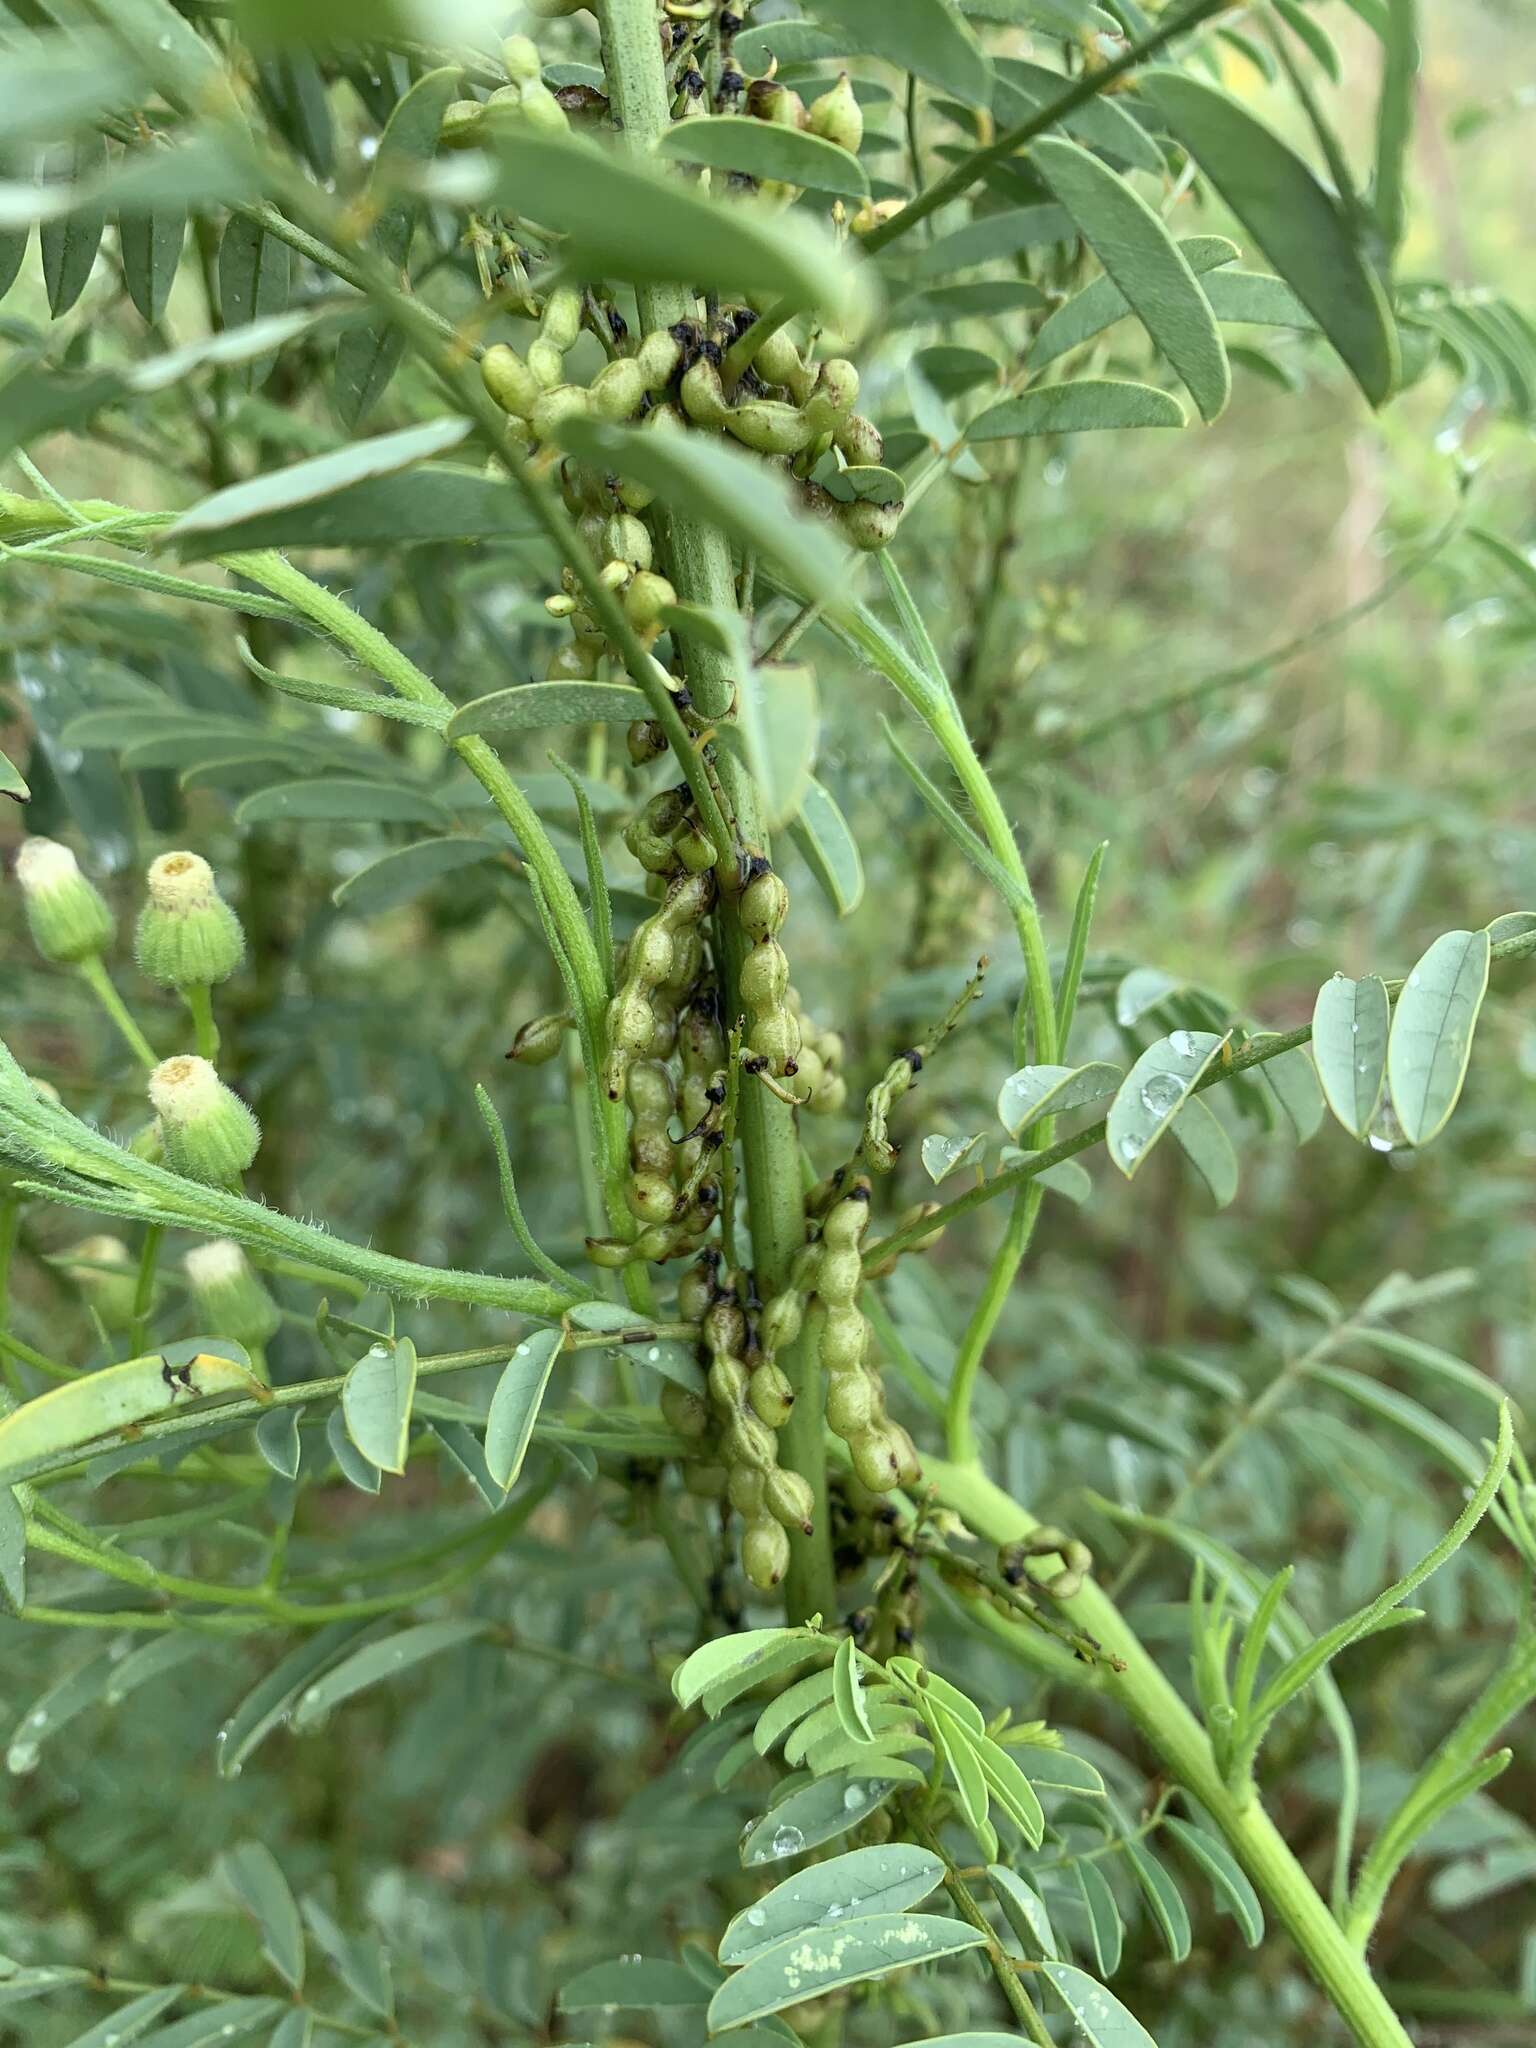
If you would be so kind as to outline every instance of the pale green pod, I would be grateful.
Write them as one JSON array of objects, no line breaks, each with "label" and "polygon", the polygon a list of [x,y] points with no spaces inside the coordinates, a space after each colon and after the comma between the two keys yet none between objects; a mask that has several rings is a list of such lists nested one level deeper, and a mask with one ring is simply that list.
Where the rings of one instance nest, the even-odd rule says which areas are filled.
[{"label": "pale green pod", "polygon": [[773,456],[796,455],[807,446],[816,430],[813,422],[796,407],[780,401],[759,399],[747,401],[725,413],[722,423],[733,437],[757,452]]}]

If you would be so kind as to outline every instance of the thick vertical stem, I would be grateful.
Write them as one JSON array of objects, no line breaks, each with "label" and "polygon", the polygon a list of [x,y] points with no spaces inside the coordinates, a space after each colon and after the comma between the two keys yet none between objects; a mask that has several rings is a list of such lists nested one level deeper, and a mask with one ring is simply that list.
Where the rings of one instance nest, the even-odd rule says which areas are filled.
[{"label": "thick vertical stem", "polygon": [[[764,1297],[782,1286],[805,1231],[794,1112],[764,1087],[744,1077],[739,1118],[755,1273]],[[786,1599],[791,1618],[836,1611],[828,1534],[820,1368],[811,1352],[799,1345],[784,1360],[799,1397],[780,1438],[783,1461],[806,1477],[816,1495],[815,1533],[808,1539],[793,1531]],[[633,148],[645,150],[670,125],[670,108],[652,0],[602,0],[598,8],[609,102]],[[737,599],[729,541],[715,526],[676,511],[669,522],[669,573],[682,601],[719,610],[733,610]],[[691,638],[683,644],[685,674],[694,703],[706,718],[724,717],[731,708],[735,683],[726,657]],[[720,763],[720,777],[743,841],[765,854],[768,850],[751,778],[729,754]],[[652,285],[638,292],[642,326],[649,332],[696,313],[693,295],[680,285]],[[734,1002],[737,972],[747,944],[729,900],[719,917],[727,993]]]}]

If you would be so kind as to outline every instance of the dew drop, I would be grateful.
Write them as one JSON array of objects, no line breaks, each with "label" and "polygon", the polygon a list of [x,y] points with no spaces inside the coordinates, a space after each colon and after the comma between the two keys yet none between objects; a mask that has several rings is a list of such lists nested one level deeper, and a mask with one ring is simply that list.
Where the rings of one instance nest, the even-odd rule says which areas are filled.
[{"label": "dew drop", "polygon": [[779,1827],[773,1835],[771,1845],[771,1856],[776,1859],[798,1855],[805,1847],[804,1834],[797,1828],[787,1824]]},{"label": "dew drop", "polygon": [[766,1915],[762,1907],[754,1906],[748,1909],[746,1916],[748,1924],[754,1927],[762,1927],[766,1921]]},{"label": "dew drop", "polygon": [[1182,1059],[1193,1059],[1198,1055],[1199,1045],[1194,1033],[1186,1029],[1180,1029],[1170,1033],[1170,1043],[1175,1053]]},{"label": "dew drop", "polygon": [[1164,1117],[1171,1113],[1182,1100],[1185,1092],[1183,1085],[1174,1075],[1154,1074],[1141,1087],[1139,1099],[1143,1110],[1149,1115]]},{"label": "dew drop", "polygon": [[1394,1142],[1391,1137],[1373,1130],[1368,1136],[1368,1141],[1370,1148],[1379,1153],[1391,1153],[1394,1149]]},{"label": "dew drop", "polygon": [[843,1916],[844,1909],[842,1905],[834,1902],[828,1906],[823,1915],[823,1922],[834,1922]]},{"label": "dew drop", "polygon": [[36,1767],[40,1754],[39,1746],[33,1742],[14,1741],[6,1752],[6,1765],[9,1772],[15,1775],[25,1775]]},{"label": "dew drop", "polygon": [[1359,1035],[1360,1025],[1358,1019],[1351,1021],[1350,1026],[1351,1035]]},{"label": "dew drop", "polygon": [[843,1807],[849,1811],[855,1811],[867,1803],[867,1795],[865,1789],[856,1783],[847,1787],[843,1795]]},{"label": "dew drop", "polygon": [[389,1346],[382,1342],[377,1342],[370,1347],[368,1356],[374,1358],[382,1358],[388,1356]]},{"label": "dew drop", "polygon": [[1127,1134],[1119,1139],[1117,1149],[1122,1163],[1131,1164],[1140,1156],[1141,1148],[1140,1144],[1134,1136]]}]

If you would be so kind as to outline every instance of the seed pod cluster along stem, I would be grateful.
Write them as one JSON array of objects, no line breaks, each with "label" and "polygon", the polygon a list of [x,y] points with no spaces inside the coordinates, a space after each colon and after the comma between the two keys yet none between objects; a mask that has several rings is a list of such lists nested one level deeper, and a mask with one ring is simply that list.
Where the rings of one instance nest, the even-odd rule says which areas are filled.
[{"label": "seed pod cluster along stem", "polygon": [[743,1518],[742,1565],[749,1582],[760,1591],[772,1591],[789,1568],[789,1528],[812,1534],[815,1495],[806,1479],[779,1464],[777,1433],[790,1414],[796,1396],[786,1374],[760,1351],[735,1286],[728,1284],[718,1249],[710,1246],[684,1275],[679,1287],[679,1311],[686,1320],[700,1322],[708,1381],[709,1403],[670,1385],[662,1394],[662,1412],[673,1428],[700,1446],[699,1469],[688,1477],[693,1490],[712,1493],[721,1482],[730,1506]]},{"label": "seed pod cluster along stem", "polygon": [[738,918],[751,947],[741,962],[737,985],[747,1020],[745,1043],[751,1069],[781,1077],[796,1075],[801,1044],[800,1021],[785,999],[789,984],[789,963],[778,938],[788,912],[789,898],[786,885],[765,859],[754,857],[738,900]]},{"label": "seed pod cluster along stem", "polygon": [[814,1267],[816,1352],[826,1379],[826,1417],[829,1428],[847,1444],[855,1477],[872,1494],[915,1483],[921,1475],[916,1449],[906,1429],[888,1418],[881,1379],[869,1359],[870,1327],[857,1302],[862,1283],[861,1240],[870,1219],[870,1182],[861,1177],[826,1211]]}]

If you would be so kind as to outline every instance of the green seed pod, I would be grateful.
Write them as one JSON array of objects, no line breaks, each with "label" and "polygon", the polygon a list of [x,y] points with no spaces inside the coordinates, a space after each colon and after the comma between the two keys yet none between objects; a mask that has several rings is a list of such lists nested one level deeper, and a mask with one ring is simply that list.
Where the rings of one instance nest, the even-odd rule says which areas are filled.
[{"label": "green seed pod", "polygon": [[799,1050],[799,1025],[788,1011],[773,1011],[763,1015],[752,1024],[748,1039],[748,1046],[751,1053],[767,1061],[772,1071],[779,1074],[790,1072]]},{"label": "green seed pod", "polygon": [[561,384],[542,393],[533,408],[529,421],[536,439],[542,443],[551,440],[563,420],[587,414],[590,409],[589,395],[584,387]]},{"label": "green seed pod", "polygon": [[666,1060],[671,1057],[676,1048],[678,1021],[675,1006],[658,991],[653,995],[652,1003],[654,1026],[651,1048],[656,1057]]},{"label": "green seed pod", "polygon": [[[672,1176],[677,1163],[677,1151],[664,1125],[642,1124],[635,1122],[628,1137],[630,1162],[637,1175],[649,1175],[666,1181],[670,1193]],[[653,1220],[667,1220],[663,1215]]]},{"label": "green seed pod", "polygon": [[665,981],[672,968],[674,955],[674,946],[671,934],[661,921],[662,913],[658,913],[636,929],[629,943],[626,959],[626,973],[629,979],[645,989],[655,988]]},{"label": "green seed pod", "polygon": [[787,1290],[771,1298],[761,1312],[758,1324],[759,1340],[765,1352],[771,1356],[792,1344],[798,1337],[803,1324],[805,1308],[804,1297],[795,1290]]},{"label": "green seed pod", "polygon": [[669,1381],[664,1383],[660,1393],[659,1404],[663,1419],[675,1433],[689,1440],[698,1440],[707,1435],[710,1428],[710,1415],[707,1403],[691,1391]]},{"label": "green seed pod", "polygon": [[505,1057],[527,1066],[540,1066],[552,1060],[560,1050],[565,1030],[572,1028],[574,1020],[569,1014],[554,1013],[533,1018],[519,1028]]},{"label": "green seed pod", "polygon": [[718,853],[713,843],[698,824],[690,824],[674,843],[677,858],[688,873],[698,875],[709,871],[718,859]]},{"label": "green seed pod", "polygon": [[856,366],[847,358],[833,357],[822,362],[816,381],[814,396],[820,406],[836,417],[851,416],[859,394],[860,380]]},{"label": "green seed pod", "polygon": [[709,427],[723,427],[731,414],[724,397],[718,367],[702,355],[692,363],[681,379],[679,395],[684,412],[696,424]]},{"label": "green seed pod", "polygon": [[854,1472],[859,1481],[873,1493],[890,1492],[900,1481],[901,1459],[888,1424],[873,1428],[850,1441],[848,1447]]},{"label": "green seed pod", "polygon": [[741,924],[749,937],[758,943],[776,936],[785,921],[789,905],[788,890],[782,879],[771,867],[763,864],[753,875],[741,892],[738,909]]},{"label": "green seed pod", "polygon": [[237,1181],[254,1160],[261,1136],[255,1115],[221,1080],[210,1062],[192,1055],[178,1055],[158,1065],[149,1077],[149,1099],[158,1116],[166,1160],[172,1170],[207,1185],[226,1186]]},{"label": "green seed pod", "polygon": [[228,1239],[216,1239],[187,1251],[182,1262],[197,1312],[198,1326],[248,1347],[263,1346],[276,1332],[281,1322],[280,1312],[239,1245]]},{"label": "green seed pod", "polygon": [[851,1443],[867,1435],[879,1419],[871,1376],[861,1369],[830,1373],[827,1386],[825,1415],[828,1427],[838,1436]]},{"label": "green seed pod", "polygon": [[472,145],[477,138],[484,119],[484,110],[480,102],[469,99],[460,99],[450,103],[444,113],[439,135],[440,144],[446,148],[458,148]]},{"label": "green seed pod", "polygon": [[830,1207],[823,1222],[822,1231],[824,1243],[828,1245],[857,1246],[867,1229],[870,1218],[870,1187],[867,1180],[860,1179]]},{"label": "green seed pod", "polygon": [[[661,986],[666,992],[684,995],[690,990],[698,979],[704,960],[704,944],[702,935],[697,927],[687,926],[673,934],[673,964],[669,975]],[[682,843],[686,841],[688,835],[684,833]]]},{"label": "green seed pod", "polygon": [[707,1253],[683,1273],[678,1284],[677,1304],[680,1319],[690,1322],[700,1322],[714,1300],[719,1262],[718,1252]]},{"label": "green seed pod", "polygon": [[601,542],[601,554],[607,563],[622,563],[634,570],[648,571],[653,557],[653,544],[649,529],[634,515],[621,512],[610,516],[604,523]]},{"label": "green seed pod", "polygon": [[666,752],[669,743],[659,722],[648,719],[634,720],[627,729],[626,744],[632,764],[642,766]]},{"label": "green seed pod", "polygon": [[789,1538],[784,1528],[768,1515],[752,1518],[745,1528],[742,1540],[742,1562],[744,1574],[753,1586],[763,1592],[770,1592],[779,1585],[788,1570],[790,1559]]},{"label": "green seed pod", "polygon": [[677,602],[677,593],[668,578],[642,567],[629,583],[623,602],[626,615],[637,630],[643,633],[659,625],[662,611]]},{"label": "green seed pod", "polygon": [[614,1048],[635,1056],[648,1050],[655,1029],[655,1018],[651,1003],[641,990],[630,988],[620,990],[609,1004],[607,1015],[608,1040]]},{"label": "green seed pod", "polygon": [[868,1347],[869,1327],[863,1314],[847,1301],[826,1306],[821,1321],[818,1355],[825,1370],[836,1373],[861,1369]]},{"label": "green seed pod", "polygon": [[[938,1211],[941,1206],[936,1200],[916,1204],[906,1210],[898,1220],[898,1229],[906,1230]],[[909,1249],[919,1252],[931,1248],[943,1235],[944,1225],[925,1233],[913,1241]]]},{"label": "green seed pod", "polygon": [[818,1269],[817,1291],[822,1301],[830,1307],[851,1305],[856,1299],[862,1278],[862,1260],[857,1245],[825,1244]]},{"label": "green seed pod", "polygon": [[740,1410],[748,1398],[750,1381],[749,1369],[741,1359],[727,1354],[720,1354],[715,1357],[709,1368],[708,1381],[711,1397],[718,1407],[732,1414]]},{"label": "green seed pod", "polygon": [[747,1335],[746,1319],[739,1305],[732,1295],[714,1302],[702,1319],[704,1344],[717,1356],[738,1356],[745,1347]]},{"label": "green seed pod", "polygon": [[28,926],[39,954],[48,961],[74,964],[98,955],[114,935],[114,918],[104,897],[81,871],[72,849],[44,836],[26,838],[16,858],[15,875],[21,889]]},{"label": "green seed pod", "polygon": [[797,1056],[796,1092],[801,1096],[802,1101],[808,1101],[825,1078],[821,1059],[814,1047],[805,1044],[802,1036],[802,1044]]},{"label": "green seed pod", "polygon": [[726,1492],[731,1506],[746,1519],[761,1514],[765,1507],[766,1478],[764,1473],[750,1466],[737,1466],[730,1469]]},{"label": "green seed pod", "polygon": [[663,1224],[672,1217],[676,1201],[676,1192],[670,1180],[651,1172],[637,1171],[630,1176],[625,1188],[625,1195],[628,1206],[637,1219],[648,1224]]},{"label": "green seed pod", "polygon": [[753,1467],[765,1473],[775,1468],[777,1460],[777,1444],[774,1430],[762,1422],[749,1410],[739,1410],[728,1419],[722,1438],[723,1445],[729,1464]]},{"label": "green seed pod", "polygon": [[769,384],[794,387],[805,375],[805,366],[793,338],[785,328],[779,328],[760,343],[753,359],[753,366],[761,378]]},{"label": "green seed pod", "polygon": [[890,504],[877,504],[865,499],[838,506],[836,517],[842,532],[852,545],[863,551],[877,551],[889,545],[899,526],[905,502],[900,500]]},{"label": "green seed pod", "polygon": [[[526,366],[540,393],[560,387],[563,377],[563,351],[542,334],[530,343],[526,353]],[[531,405],[528,410],[531,416]]]},{"label": "green seed pod", "polygon": [[653,394],[665,387],[675,373],[682,358],[682,346],[678,339],[665,329],[658,329],[645,336],[634,358],[642,374],[646,390]]},{"label": "green seed pod", "polygon": [[574,287],[562,286],[550,291],[540,321],[540,335],[563,352],[572,346],[580,334],[583,310],[582,292]]},{"label": "green seed pod", "polygon": [[543,394],[543,388],[516,350],[504,342],[496,342],[479,360],[479,380],[502,409],[526,420]]},{"label": "green seed pod", "polygon": [[683,1481],[685,1489],[693,1496],[708,1499],[720,1499],[726,1494],[728,1474],[723,1465],[690,1461],[683,1466]]},{"label": "green seed pod", "polygon": [[589,387],[593,412],[598,418],[613,422],[626,422],[637,412],[646,394],[646,381],[639,364],[634,358],[621,357],[609,363],[593,380]]},{"label": "green seed pod", "polygon": [[753,1411],[760,1421],[777,1431],[787,1422],[795,1401],[795,1392],[786,1374],[772,1362],[763,1362],[751,1372],[748,1395]]},{"label": "green seed pod", "polygon": [[114,1333],[128,1329],[134,1320],[138,1287],[137,1262],[121,1239],[111,1234],[97,1234],[78,1241],[64,1256],[85,1298],[107,1330]]},{"label": "green seed pod", "polygon": [[672,1079],[665,1066],[656,1060],[637,1060],[629,1072],[626,1090],[627,1101],[637,1122],[665,1124],[674,1109],[674,1092]]},{"label": "green seed pod", "polygon": [[669,929],[674,932],[686,926],[695,925],[708,913],[714,902],[715,892],[712,875],[705,873],[680,875],[670,883],[660,914]]},{"label": "green seed pod", "polygon": [[884,452],[883,437],[872,421],[860,414],[852,413],[835,428],[834,443],[850,465],[877,466],[881,464]]},{"label": "green seed pod", "polygon": [[847,1100],[848,1090],[846,1080],[839,1074],[825,1075],[803,1107],[813,1114],[832,1114],[842,1109]]},{"label": "green seed pod", "polygon": [[779,1467],[765,1477],[764,1502],[770,1514],[786,1528],[799,1528],[804,1535],[811,1535],[814,1527],[814,1493],[808,1482],[798,1473]]},{"label": "green seed pod", "polygon": [[[542,73],[541,59],[536,44],[526,35],[514,35],[504,39],[501,50],[503,66],[509,79],[516,85],[540,80]],[[535,4],[530,4],[529,11],[537,14],[546,11]]]},{"label": "green seed pod", "polygon": [[814,100],[807,111],[806,124],[810,132],[856,155],[861,147],[865,125],[862,108],[853,91],[848,73],[842,72],[833,87]]},{"label": "green seed pod", "polygon": [[897,1463],[898,1483],[904,1487],[911,1487],[919,1483],[922,1477],[921,1461],[915,1445],[909,1433],[900,1423],[886,1423]]},{"label": "green seed pod", "polygon": [[775,939],[770,938],[757,943],[742,962],[739,975],[739,989],[742,1001],[753,1011],[773,1009],[781,1004],[788,982],[789,964],[782,948]]},{"label": "green seed pod", "polygon": [[763,78],[751,81],[746,96],[746,111],[751,116],[774,124],[804,129],[806,122],[805,105],[797,93],[772,79]]},{"label": "green seed pod", "polygon": [[778,400],[749,400],[726,412],[721,423],[732,436],[757,452],[772,456],[796,455],[808,445],[815,431],[813,424],[794,407]]}]

